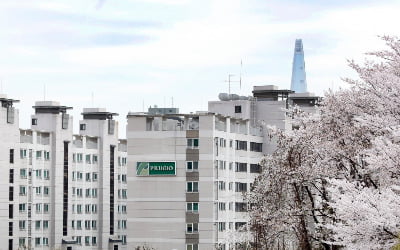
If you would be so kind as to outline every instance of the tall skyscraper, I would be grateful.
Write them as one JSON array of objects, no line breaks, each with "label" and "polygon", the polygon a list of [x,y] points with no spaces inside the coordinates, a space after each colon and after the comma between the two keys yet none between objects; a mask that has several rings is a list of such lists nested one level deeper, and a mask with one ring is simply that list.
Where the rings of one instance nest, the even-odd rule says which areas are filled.
[{"label": "tall skyscraper", "polygon": [[293,61],[292,71],[291,86],[291,90],[295,91],[297,93],[302,93],[307,92],[307,87],[306,76],[305,67],[304,54],[302,40],[300,39],[296,39],[295,44],[294,54]]}]

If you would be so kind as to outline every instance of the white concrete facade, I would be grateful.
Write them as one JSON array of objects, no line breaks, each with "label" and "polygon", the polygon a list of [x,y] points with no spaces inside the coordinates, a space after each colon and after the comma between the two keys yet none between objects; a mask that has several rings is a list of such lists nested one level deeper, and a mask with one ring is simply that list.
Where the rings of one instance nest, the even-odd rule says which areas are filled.
[{"label": "white concrete facade", "polygon": [[10,112],[9,104],[14,101],[1,96],[0,118],[1,146],[0,162],[2,174],[0,200],[1,228],[4,232],[0,234],[1,249],[113,249],[126,249],[126,213],[127,209],[126,156],[126,140],[118,140],[118,131],[112,119],[113,114],[100,109],[83,110],[84,119],[80,121],[80,131],[78,135],[72,133],[72,117],[67,114],[68,107],[62,106],[56,102],[37,102],[34,108],[36,113],[31,117],[32,125],[30,129],[20,129],[18,123],[18,111],[14,110],[14,122],[7,121],[7,112]]},{"label": "white concrete facade", "polygon": [[[128,151],[128,164],[131,170],[128,174],[128,245],[129,249],[145,245],[159,249],[178,249],[182,250],[209,249],[228,249],[231,235],[228,231],[234,231],[247,223],[246,213],[247,205],[243,201],[243,193],[248,190],[254,178],[260,170],[258,163],[262,155],[262,144],[263,138],[257,134],[252,133],[249,120],[226,117],[206,112],[197,114],[175,114],[162,115],[140,114],[129,114],[127,129]],[[135,170],[139,162],[163,162],[176,162],[176,174],[159,176],[141,176]]]}]

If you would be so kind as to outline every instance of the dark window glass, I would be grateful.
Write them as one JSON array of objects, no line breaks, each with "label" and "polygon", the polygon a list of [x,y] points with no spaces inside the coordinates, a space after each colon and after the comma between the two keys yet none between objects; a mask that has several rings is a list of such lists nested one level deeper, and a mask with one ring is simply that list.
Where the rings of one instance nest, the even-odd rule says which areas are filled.
[{"label": "dark window glass", "polygon": [[241,112],[241,107],[242,106],[239,105],[235,106],[235,113],[241,113],[242,111]]},{"label": "dark window glass", "polygon": [[13,164],[14,162],[14,149],[10,149],[10,153],[9,158],[10,156],[9,162]]},{"label": "dark window glass", "polygon": [[9,181],[10,183],[14,183],[14,169],[10,169],[9,172]]}]

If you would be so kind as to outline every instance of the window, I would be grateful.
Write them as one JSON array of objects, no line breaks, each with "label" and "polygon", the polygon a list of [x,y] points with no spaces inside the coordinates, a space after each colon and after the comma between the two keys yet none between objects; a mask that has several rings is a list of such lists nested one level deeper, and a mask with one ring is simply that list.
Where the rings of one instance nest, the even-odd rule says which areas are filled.
[{"label": "window", "polygon": [[126,229],[127,227],[127,221],[125,220],[121,220],[121,227],[122,229]]},{"label": "window", "polygon": [[80,130],[86,130],[86,124],[80,124]]},{"label": "window", "polygon": [[221,161],[220,159],[218,166],[219,164],[219,169],[224,170],[222,169],[226,169],[226,161]]},{"label": "window", "polygon": [[24,249],[26,248],[25,238],[19,238],[19,246]]},{"label": "window", "polygon": [[91,205],[90,204],[86,204],[85,207],[85,213],[87,213],[87,214],[91,212]]},{"label": "window", "polygon": [[82,153],[78,153],[76,156],[77,158],[77,162],[82,162],[83,158],[83,154]]},{"label": "window", "polygon": [[42,170],[35,170],[35,174],[37,179],[41,179],[42,177]]},{"label": "window", "polygon": [[226,139],[220,138],[219,141],[219,146],[222,147],[226,147]]},{"label": "window", "polygon": [[41,227],[41,221],[35,221],[35,229],[40,229]]},{"label": "window", "polygon": [[26,194],[26,186],[19,186],[19,193],[21,196],[25,196]]},{"label": "window", "polygon": [[126,237],[127,239],[126,235],[122,235],[121,237],[122,241],[122,245],[126,245],[127,243]]},{"label": "window", "polygon": [[91,155],[87,155],[85,156],[86,158],[86,162],[87,164],[91,164]]},{"label": "window", "polygon": [[93,155],[92,158],[93,164],[96,164],[98,161],[98,156],[97,155]]},{"label": "window", "polygon": [[77,229],[80,230],[82,229],[82,221],[81,220],[77,220],[77,224],[76,222],[77,226]]},{"label": "window", "polygon": [[250,173],[261,173],[261,166],[258,164],[250,164]]},{"label": "window", "polygon": [[36,151],[36,159],[38,159],[38,160],[42,158],[42,151]]},{"label": "window", "polygon": [[90,220],[85,220],[85,229],[90,230],[91,222]]},{"label": "window", "polygon": [[218,210],[221,211],[225,211],[226,209],[226,203],[224,202],[219,202],[218,205]]},{"label": "window", "polygon": [[[95,189],[92,189],[92,197],[96,198],[97,196],[97,188],[93,188]],[[125,197],[126,195],[126,190],[125,192]]]},{"label": "window", "polygon": [[241,113],[242,111],[241,110],[241,106],[239,105],[235,105],[235,113]]},{"label": "window", "polygon": [[96,220],[92,220],[91,223],[92,230],[93,228],[94,230],[97,229],[97,221]]},{"label": "window", "polygon": [[235,185],[235,191],[238,192],[247,192],[247,183],[236,182]]},{"label": "window", "polygon": [[37,237],[35,239],[35,246],[39,246],[41,242],[41,238]]},{"label": "window", "polygon": [[49,221],[48,220],[44,220],[43,223],[43,229],[48,229],[49,227]]},{"label": "window", "polygon": [[97,181],[98,179],[98,173],[97,172],[93,172],[92,175],[92,181]]},{"label": "window", "polygon": [[229,147],[232,148],[233,148],[233,140],[230,140],[229,143]]},{"label": "window", "polygon": [[49,178],[49,170],[43,170],[43,175],[44,179],[48,180]]},{"label": "window", "polygon": [[235,212],[247,212],[247,203],[243,202],[236,202],[235,205]]},{"label": "window", "polygon": [[197,202],[187,202],[186,205],[186,210],[187,212],[198,213],[199,209],[199,203]]},{"label": "window", "polygon": [[90,192],[91,190],[90,189],[86,189],[85,191],[86,197],[90,197]]},{"label": "window", "polygon": [[42,210],[42,204],[41,203],[37,203],[36,205],[35,203],[35,208],[37,213],[41,212]]},{"label": "window", "polygon": [[44,211],[44,213],[48,213],[49,211],[49,204],[48,203],[44,203],[43,205]]},{"label": "window", "polygon": [[228,186],[229,184],[229,190],[233,190],[233,182],[229,182]]},{"label": "window", "polygon": [[76,240],[77,244],[81,244],[82,240],[80,239],[83,237],[79,236],[76,236]]},{"label": "window", "polygon": [[187,244],[186,246],[186,250],[198,250],[198,244]]},{"label": "window", "polygon": [[121,212],[124,214],[126,214],[126,205],[122,205],[121,208]]},{"label": "window", "polygon": [[92,237],[92,245],[97,245],[97,238],[96,237]]},{"label": "window", "polygon": [[126,174],[122,174],[121,177],[122,182],[125,183],[126,183],[127,179],[127,178]]},{"label": "window", "polygon": [[48,194],[49,196],[49,187],[45,186],[43,188],[43,194],[47,196]]},{"label": "window", "polygon": [[250,142],[250,151],[258,152],[262,152],[262,143]]},{"label": "window", "polygon": [[14,188],[15,187],[11,186],[9,188],[9,201],[13,201],[13,200],[14,194],[13,196],[14,192]]},{"label": "window", "polygon": [[235,172],[247,172],[247,165],[246,163],[242,163],[236,162],[235,165]]},{"label": "window", "polygon": [[9,172],[9,183],[14,183],[14,169],[10,169]]},{"label": "window", "polygon": [[91,174],[90,173],[86,173],[85,176],[86,176],[85,180],[87,181],[91,181]]},{"label": "window", "polygon": [[20,149],[20,158],[23,159],[27,157],[27,150],[25,149]]},{"label": "window", "polygon": [[245,229],[244,227],[246,226],[246,222],[235,222],[235,230],[243,231]]},{"label": "window", "polygon": [[85,245],[90,245],[90,236],[85,236]]},{"label": "window", "polygon": [[48,151],[44,151],[44,159],[47,161],[51,160],[50,159],[50,152]]},{"label": "window", "polygon": [[13,164],[14,162],[14,149],[10,149],[9,154],[9,163]]},{"label": "window", "polygon": [[235,143],[236,141],[236,148],[234,149],[239,150],[243,150],[247,151],[247,142],[245,141],[236,140]]},{"label": "window", "polygon": [[199,144],[199,139],[197,138],[195,139],[187,139],[187,144],[188,148],[198,148]]},{"label": "window", "polygon": [[92,206],[92,213],[97,213],[97,206],[98,205],[94,204]]},{"label": "window", "polygon": [[21,231],[26,229],[26,222],[24,220],[20,220],[18,224],[19,226],[19,230],[21,230]]},{"label": "window", "polygon": [[20,205],[19,203],[19,212],[25,212],[26,210],[26,204],[25,203],[21,203]]},{"label": "window", "polygon": [[189,233],[197,233],[198,231],[198,223],[187,223],[186,226],[186,232]]},{"label": "window", "polygon": [[9,222],[9,236],[13,236],[13,222]]},{"label": "window", "polygon": [[127,190],[125,189],[121,189],[122,197],[122,198],[127,199]]},{"label": "window", "polygon": [[47,237],[43,237],[42,242],[43,245],[47,246],[48,244],[48,238]]},{"label": "window", "polygon": [[41,193],[41,187],[34,187],[36,195],[40,195]]},{"label": "window", "polygon": [[224,190],[226,189],[226,183],[223,181],[218,181],[218,189],[223,191]]},{"label": "window", "polygon": [[27,178],[27,173],[26,169],[22,168],[24,169],[20,169],[20,178],[23,179]]},{"label": "window", "polygon": [[226,230],[226,223],[224,222],[219,222],[218,225],[218,231],[222,232]]},{"label": "window", "polygon": [[198,171],[198,161],[189,161],[187,162],[186,163],[186,170],[189,171],[187,172]]},{"label": "window", "polygon": [[38,122],[37,118],[33,118],[31,121],[31,125],[37,125],[37,120]]},{"label": "window", "polygon": [[198,192],[198,182],[187,182],[187,192]]}]

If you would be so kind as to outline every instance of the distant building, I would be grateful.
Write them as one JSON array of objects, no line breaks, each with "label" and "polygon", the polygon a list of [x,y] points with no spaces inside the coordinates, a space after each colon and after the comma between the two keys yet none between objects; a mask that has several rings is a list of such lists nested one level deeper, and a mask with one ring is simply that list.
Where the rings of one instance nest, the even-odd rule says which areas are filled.
[{"label": "distant building", "polygon": [[307,86],[306,75],[305,66],[304,55],[303,44],[301,39],[296,39],[295,44],[293,60],[292,71],[291,86],[291,90],[297,93],[303,93],[307,92]]}]

